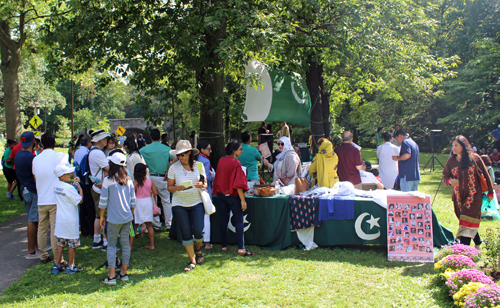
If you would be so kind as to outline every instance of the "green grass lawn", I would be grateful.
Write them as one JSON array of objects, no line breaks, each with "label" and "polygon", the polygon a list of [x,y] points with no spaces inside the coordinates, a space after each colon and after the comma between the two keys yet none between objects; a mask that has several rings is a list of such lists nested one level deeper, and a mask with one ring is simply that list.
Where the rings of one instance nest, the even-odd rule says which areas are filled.
[{"label": "green grass lawn", "polygon": [[[393,262],[387,261],[386,247],[371,246],[346,248],[322,248],[307,252],[292,248],[282,251],[267,251],[253,246],[247,248],[257,254],[253,257],[236,257],[237,246],[229,246],[229,253],[220,252],[221,245],[215,245],[213,250],[205,253],[205,263],[189,273],[183,273],[182,269],[187,263],[187,255],[181,244],[167,239],[167,233],[156,233],[156,251],[150,251],[140,248],[148,244],[147,237],[138,236],[135,240],[129,282],[120,282],[115,286],[106,286],[99,281],[107,275],[107,270],[95,268],[107,258],[104,252],[90,249],[91,239],[87,238],[82,239],[82,247],[77,248],[76,261],[87,269],[83,272],[70,276],[64,274],[50,275],[51,264],[39,265],[29,270],[25,276],[6,290],[0,298],[0,306],[7,307],[43,306],[94,307],[160,307],[178,306],[195,307],[245,306],[326,307],[452,307],[452,302],[436,278],[432,264]],[[440,223],[455,232],[458,224],[453,212],[450,188],[441,185],[433,206]],[[440,166],[435,172],[423,171],[419,190],[434,197],[440,181],[442,169]],[[363,149],[362,158],[376,163],[374,149]],[[429,158],[430,154],[422,154],[420,160],[422,168]],[[496,223],[483,223],[479,231],[484,233],[485,228]],[[0,179],[0,191],[5,190],[5,179]],[[448,155],[438,155],[439,160],[444,164]],[[1,198],[0,210],[5,202]]]}]

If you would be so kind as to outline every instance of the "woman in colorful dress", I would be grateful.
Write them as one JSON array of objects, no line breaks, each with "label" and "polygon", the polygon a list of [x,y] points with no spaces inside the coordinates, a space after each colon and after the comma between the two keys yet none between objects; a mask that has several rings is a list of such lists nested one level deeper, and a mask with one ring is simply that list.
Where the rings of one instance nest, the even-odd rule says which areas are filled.
[{"label": "woman in colorful dress", "polygon": [[322,187],[327,187],[332,188],[339,180],[337,173],[338,157],[333,150],[333,144],[329,140],[325,138],[321,138],[318,142],[319,149],[317,154],[314,158],[310,166],[309,171],[309,175],[312,177],[316,172],[316,177],[314,178],[313,185],[317,184]]},{"label": "woman in colorful dress", "polygon": [[302,168],[301,167],[301,161],[298,155],[295,151],[288,137],[284,136],[279,139],[278,142],[279,149],[281,153],[277,155],[275,164],[271,164],[264,158],[264,164],[268,167],[269,171],[274,171],[273,180],[272,186],[278,184],[282,186],[287,186],[295,183],[295,178],[300,177]]},{"label": "woman in colorful dress", "polygon": [[478,231],[481,219],[482,193],[479,172],[482,172],[486,181],[488,188],[487,197],[491,201],[493,197],[493,186],[487,170],[480,156],[474,153],[467,139],[460,135],[454,138],[452,146],[452,154],[448,160],[443,171],[442,181],[445,185],[453,187],[452,196],[455,214],[459,220],[459,227],[456,236],[460,241],[461,244],[470,245],[471,239],[473,239],[477,249],[482,242]]}]

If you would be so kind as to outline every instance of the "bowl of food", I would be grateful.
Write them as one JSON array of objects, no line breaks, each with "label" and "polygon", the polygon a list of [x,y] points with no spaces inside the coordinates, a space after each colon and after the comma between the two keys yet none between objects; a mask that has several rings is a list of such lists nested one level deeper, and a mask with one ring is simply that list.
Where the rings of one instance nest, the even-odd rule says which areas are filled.
[{"label": "bowl of food", "polygon": [[272,196],[275,195],[276,191],[276,190],[273,186],[265,185],[255,185],[254,188],[254,195],[262,197]]}]

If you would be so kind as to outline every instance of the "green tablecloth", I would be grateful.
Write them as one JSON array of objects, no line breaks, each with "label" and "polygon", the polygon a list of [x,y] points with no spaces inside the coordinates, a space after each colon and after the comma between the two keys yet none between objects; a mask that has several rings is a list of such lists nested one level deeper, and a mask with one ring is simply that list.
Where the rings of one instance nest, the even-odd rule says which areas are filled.
[{"label": "green tablecloth", "polygon": [[[295,233],[291,232],[290,219],[290,209],[288,203],[288,196],[279,195],[271,197],[246,197],[248,207],[245,213],[245,244],[250,245],[257,245],[271,250],[283,249],[296,244],[300,244]],[[386,209],[378,205],[370,199],[356,198],[355,203],[355,218],[350,220],[337,220],[323,221],[320,227],[315,227],[314,242],[321,246],[346,245],[373,244],[387,245],[387,234]],[[454,239],[453,232],[441,226],[433,212],[432,216],[434,245],[439,246],[451,243]],[[218,211],[211,216],[211,242],[220,243],[219,219]],[[180,233],[174,217],[170,234],[171,239],[181,240]],[[229,230],[228,235],[228,243],[237,244],[235,233]],[[372,215],[375,221],[378,217],[377,225],[368,223]],[[218,199],[214,196],[214,204],[218,210]],[[372,241],[364,238],[374,238]],[[355,228],[357,223],[359,227]]]}]

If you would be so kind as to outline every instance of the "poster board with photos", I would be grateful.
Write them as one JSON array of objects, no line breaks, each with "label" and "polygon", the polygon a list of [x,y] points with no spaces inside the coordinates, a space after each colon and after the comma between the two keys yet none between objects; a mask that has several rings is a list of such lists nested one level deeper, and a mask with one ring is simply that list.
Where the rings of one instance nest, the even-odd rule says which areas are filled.
[{"label": "poster board with photos", "polygon": [[388,260],[393,261],[416,262],[434,262],[433,251],[432,209],[429,195],[423,198],[412,196],[387,196],[387,218],[388,238]]}]

